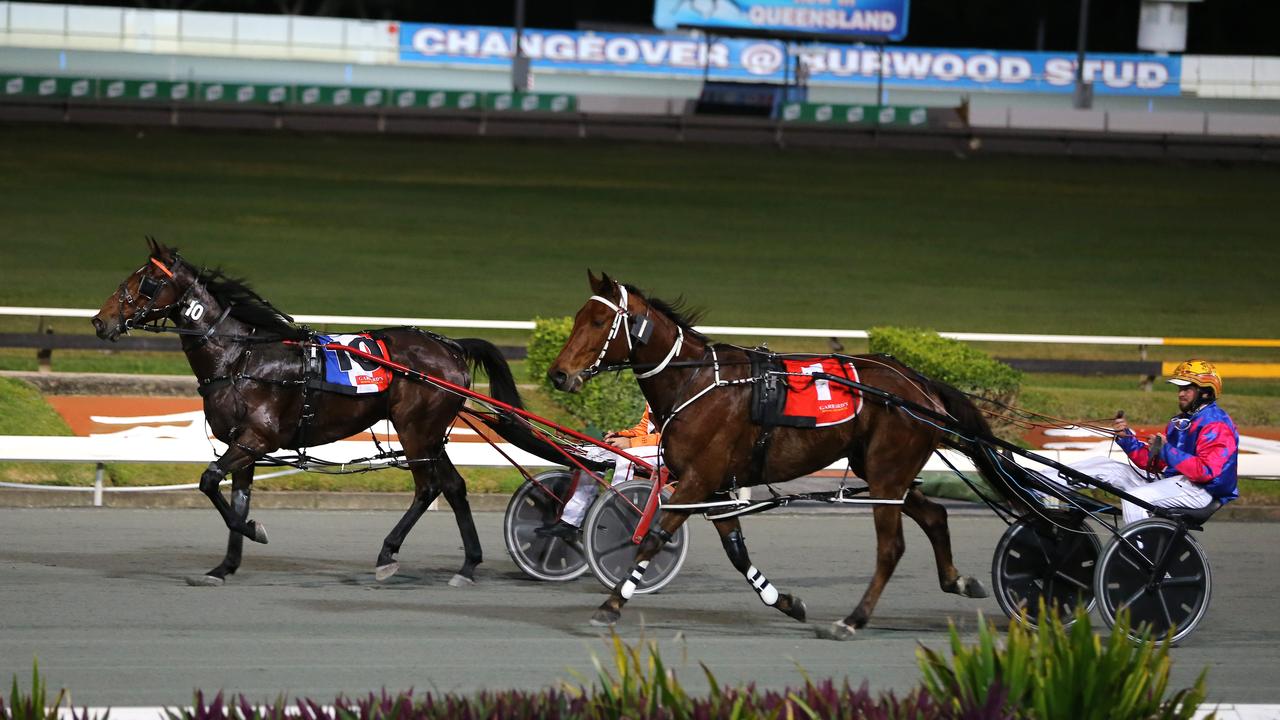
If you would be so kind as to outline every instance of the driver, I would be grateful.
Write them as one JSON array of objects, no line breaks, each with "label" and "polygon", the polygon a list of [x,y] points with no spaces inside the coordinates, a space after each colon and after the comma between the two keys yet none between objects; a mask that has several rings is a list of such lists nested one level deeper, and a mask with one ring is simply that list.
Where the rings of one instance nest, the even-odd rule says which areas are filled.
[{"label": "driver", "polygon": [[[1177,365],[1168,382],[1177,386],[1179,413],[1171,419],[1165,431],[1144,442],[1136,438],[1122,413],[1115,420],[1116,442],[1124,450],[1132,464],[1103,458],[1093,458],[1071,465],[1076,469],[1116,486],[1154,506],[1202,508],[1215,501],[1225,503],[1238,497],[1237,482],[1238,433],[1232,420],[1216,402],[1222,391],[1222,381],[1215,367],[1207,361],[1192,359]],[[1122,505],[1125,524],[1149,517],[1149,512],[1125,500]]]},{"label": "driver", "polygon": [[[535,529],[535,534],[544,537],[557,537],[568,540],[576,539],[585,515],[598,491],[597,483],[578,469],[575,473],[576,490],[571,499],[566,503],[559,521]],[[654,464],[659,455],[660,436],[651,420],[651,411],[646,403],[641,419],[634,427],[605,434],[604,439],[608,444],[644,461]],[[616,485],[631,479],[634,474],[634,464],[623,456],[595,446],[589,446],[586,450],[586,458],[599,462],[613,460],[615,464],[611,484]]]}]

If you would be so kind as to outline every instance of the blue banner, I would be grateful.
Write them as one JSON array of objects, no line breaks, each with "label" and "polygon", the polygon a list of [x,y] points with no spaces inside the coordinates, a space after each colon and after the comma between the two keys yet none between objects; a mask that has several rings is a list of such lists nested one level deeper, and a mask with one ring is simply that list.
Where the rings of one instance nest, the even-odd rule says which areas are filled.
[{"label": "blue banner", "polygon": [[[667,77],[697,77],[706,73],[710,79],[781,83],[795,75],[796,62],[804,63],[810,85],[876,85],[882,73],[886,87],[944,90],[1070,93],[1074,89],[1076,57],[1074,53],[1023,52],[950,49],[817,44],[789,44],[777,41],[734,39],[707,40],[680,34],[656,35],[525,29],[521,46],[535,71]],[[400,29],[400,61],[410,63],[429,63],[450,66],[509,67],[514,33],[509,28],[403,23]],[[1085,57],[1084,75],[1097,95],[1177,96],[1180,91],[1181,57],[1128,54],[1091,54]]]},{"label": "blue banner", "polygon": [[796,33],[810,33],[832,35],[846,35],[897,41],[906,37],[909,0],[655,0],[653,22],[656,27],[671,30],[684,26]]}]

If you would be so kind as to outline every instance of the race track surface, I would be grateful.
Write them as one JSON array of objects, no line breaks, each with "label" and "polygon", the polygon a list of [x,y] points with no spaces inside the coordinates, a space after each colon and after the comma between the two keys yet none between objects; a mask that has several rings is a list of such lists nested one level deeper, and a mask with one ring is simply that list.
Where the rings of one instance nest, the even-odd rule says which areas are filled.
[{"label": "race track surface", "polygon": [[[182,579],[212,567],[221,557],[227,535],[213,510],[0,509],[0,680],[7,687],[14,674],[26,685],[34,656],[53,688],[69,687],[75,705],[130,706],[189,703],[193,689],[242,693],[259,702],[286,694],[330,702],[338,693],[359,694],[380,690],[455,691],[510,687],[533,688],[595,675],[591,657],[608,658],[607,636],[586,623],[605,594],[590,575],[568,584],[536,583],[521,576],[501,545],[501,513],[476,514],[487,557],[475,586],[457,589],[446,584],[461,562],[460,542],[449,511],[428,513],[405,544],[400,574],[381,586],[372,579],[373,559],[399,513],[268,510],[253,513],[270,528],[270,546],[247,545],[242,571],[223,588],[189,588]],[[723,683],[753,682],[770,687],[802,683],[800,667],[812,677],[847,677],[878,690],[905,690],[920,679],[914,655],[919,643],[943,650],[949,619],[971,637],[978,612],[1005,623],[994,599],[970,600],[938,592],[928,542],[913,524],[906,528],[907,551],[868,628],[852,643],[818,640],[812,629],[763,606],[727,562],[710,523],[693,520],[693,548],[681,575],[661,594],[636,597],[627,608],[617,631],[626,641],[659,640],[665,660],[691,689],[706,687],[698,662],[705,662]],[[1209,667],[1209,701],[1244,703],[1280,703],[1280,625],[1273,621],[1280,528],[1271,523],[1213,523],[1201,537],[1213,568],[1216,588],[1208,616],[1196,633],[1174,652],[1174,687],[1190,686],[1201,669]],[[825,624],[850,612],[873,569],[874,532],[868,512],[748,517],[744,525],[753,560],[783,592],[795,592],[807,600],[811,622]],[[991,553],[1004,526],[991,516],[966,514],[952,518],[957,565],[989,584]]]}]

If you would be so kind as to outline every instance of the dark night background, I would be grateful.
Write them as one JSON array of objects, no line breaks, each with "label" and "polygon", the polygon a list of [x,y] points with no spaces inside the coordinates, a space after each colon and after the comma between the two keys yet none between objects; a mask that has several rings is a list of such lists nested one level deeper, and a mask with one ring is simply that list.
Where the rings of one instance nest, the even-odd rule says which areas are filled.
[{"label": "dark night background", "polygon": [[[906,45],[1028,50],[1075,50],[1080,0],[911,0]],[[507,26],[512,25],[514,0],[139,0],[92,0],[83,4],[95,4],[231,12],[282,13],[339,17]],[[1205,0],[1191,4],[1186,54],[1280,55],[1280,0]],[[526,26],[542,28],[634,31],[651,27],[653,0],[526,0]],[[1135,52],[1140,0],[1091,0],[1088,50],[1099,52]]]}]

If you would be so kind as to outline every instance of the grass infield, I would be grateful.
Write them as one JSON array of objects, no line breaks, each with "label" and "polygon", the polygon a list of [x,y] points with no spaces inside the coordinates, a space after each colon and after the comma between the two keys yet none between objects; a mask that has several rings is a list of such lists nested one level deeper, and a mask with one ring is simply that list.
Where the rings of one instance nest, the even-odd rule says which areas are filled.
[{"label": "grass infield", "polygon": [[1280,338],[1274,270],[1280,262],[1273,218],[1280,177],[1271,167],[977,156],[964,160],[944,154],[777,150],[772,148],[195,132],[13,125],[0,131],[0,305],[97,307],[144,258],[146,233],[181,248],[189,259],[248,277],[266,298],[292,312],[511,319],[572,314],[586,299],[585,268],[605,270],[669,300],[681,295],[705,309],[708,324],[858,328],[886,324],[969,331]]}]

